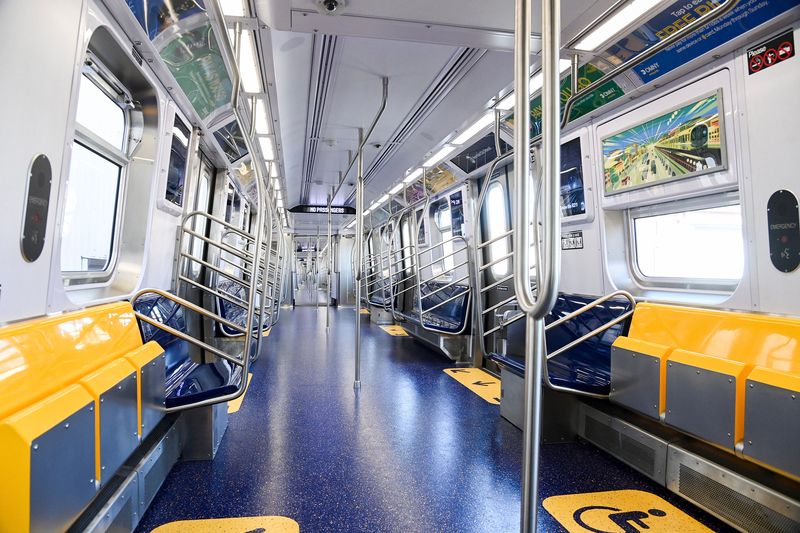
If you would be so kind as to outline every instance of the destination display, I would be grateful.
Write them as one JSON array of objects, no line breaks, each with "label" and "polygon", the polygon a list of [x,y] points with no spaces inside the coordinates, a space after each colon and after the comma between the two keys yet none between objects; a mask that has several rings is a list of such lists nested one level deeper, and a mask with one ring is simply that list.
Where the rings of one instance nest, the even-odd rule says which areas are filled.
[{"label": "destination display", "polygon": [[633,127],[602,139],[604,170],[604,191],[606,195],[618,193],[632,189],[717,171],[725,168],[723,126],[720,118],[721,94],[718,92],[672,110]]},{"label": "destination display", "polygon": [[[320,205],[302,204],[293,207],[288,210],[292,213],[311,214],[328,214],[328,205]],[[356,208],[349,206],[331,206],[330,210],[331,214],[338,215],[356,215]]]}]

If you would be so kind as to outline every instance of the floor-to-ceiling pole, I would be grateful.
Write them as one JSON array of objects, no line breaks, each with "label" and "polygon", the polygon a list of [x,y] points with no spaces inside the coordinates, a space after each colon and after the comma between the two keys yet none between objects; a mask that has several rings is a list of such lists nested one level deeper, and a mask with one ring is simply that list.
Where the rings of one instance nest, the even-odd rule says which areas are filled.
[{"label": "floor-to-ceiling pole", "polygon": [[355,371],[354,388],[360,389],[361,385],[360,375],[361,341],[361,283],[363,276],[363,192],[364,187],[363,166],[363,131],[360,127],[358,132],[359,144],[359,148],[357,156],[356,208],[356,222],[355,247],[356,259],[355,263],[356,273],[356,281],[355,346]]},{"label": "floor-to-ceiling pole", "polygon": [[[514,135],[515,147],[515,172],[517,187],[515,194],[515,287],[520,307],[526,313],[525,374],[525,403],[521,533],[534,533],[537,529],[539,454],[541,433],[542,393],[542,374],[546,359],[545,330],[544,318],[553,306],[557,293],[560,265],[560,247],[555,244],[558,237],[560,207],[557,193],[560,165],[560,106],[559,83],[560,29],[560,0],[541,0],[542,22],[542,144],[541,179],[543,183],[541,198],[536,197],[533,207],[533,232],[530,231],[531,200],[530,189],[530,116],[529,112],[530,40],[530,0],[516,0],[515,43],[515,86],[516,98]],[[534,301],[530,288],[528,260],[530,243],[533,243],[537,262],[537,295]],[[541,246],[538,221],[539,203],[543,209]]]},{"label": "floor-to-ceiling pole", "polygon": [[331,299],[332,263],[332,211],[331,207],[332,197],[332,190],[328,197],[327,222],[327,278],[326,301],[326,331],[330,329],[330,303]]}]

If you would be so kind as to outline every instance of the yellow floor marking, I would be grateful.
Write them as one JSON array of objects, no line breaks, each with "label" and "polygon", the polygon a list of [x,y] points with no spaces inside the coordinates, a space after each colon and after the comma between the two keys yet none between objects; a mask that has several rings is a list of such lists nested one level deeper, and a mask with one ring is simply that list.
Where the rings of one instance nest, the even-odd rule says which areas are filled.
[{"label": "yellow floor marking", "polygon": [[360,311],[361,314],[364,314],[369,315],[370,313],[369,309],[363,309],[363,307]]},{"label": "yellow floor marking", "polygon": [[258,517],[250,517],[215,519],[193,520],[187,520],[168,523],[154,529],[151,533],[247,533],[257,531],[263,533],[299,533],[300,529],[298,523],[289,518],[278,516],[262,516]]},{"label": "yellow floor marking", "polygon": [[262,337],[268,337],[270,335],[271,329],[272,328],[265,330],[262,335]]},{"label": "yellow floor marking", "polygon": [[711,531],[688,515],[656,495],[638,490],[612,491],[554,496],[544,499],[543,507],[570,533],[584,533],[591,532],[618,533],[646,531],[650,533],[706,533]]},{"label": "yellow floor marking", "polygon": [[249,387],[250,382],[252,378],[253,374],[249,372],[248,376],[245,391],[242,395],[235,399],[228,402],[228,412],[229,414],[238,412],[243,402],[245,396]]},{"label": "yellow floor marking", "polygon": [[499,405],[501,392],[501,383],[499,379],[478,368],[455,368],[453,369],[445,369],[444,372],[489,403]]},{"label": "yellow floor marking", "polygon": [[398,325],[386,325],[384,326],[380,326],[385,332],[393,336],[401,336],[406,337],[410,335],[405,331],[403,327]]}]

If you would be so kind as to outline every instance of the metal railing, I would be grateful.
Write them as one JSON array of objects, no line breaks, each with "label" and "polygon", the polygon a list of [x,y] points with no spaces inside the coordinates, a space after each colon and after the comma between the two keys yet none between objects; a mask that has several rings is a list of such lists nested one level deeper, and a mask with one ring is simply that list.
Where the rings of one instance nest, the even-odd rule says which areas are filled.
[{"label": "metal railing", "polygon": [[[226,319],[218,312],[211,311],[184,298],[156,288],[144,288],[131,297],[132,306],[146,294],[166,299],[212,322],[239,332],[242,345],[241,352],[231,353],[135,310],[138,319],[187,342],[203,351],[204,355],[210,354],[241,368],[241,375],[235,391],[169,409],[175,411],[230,401],[241,396],[246,390],[249,366],[255,355],[260,352],[269,282],[271,242],[273,233],[273,223],[277,222],[273,204],[268,197],[269,174],[260,158],[253,157],[256,189],[255,234],[250,234],[219,218],[202,211],[193,211],[184,217],[180,228],[176,269],[176,293],[181,294],[193,288],[215,299],[219,299],[246,310],[244,326]],[[232,75],[232,109],[237,122],[243,127],[249,123],[250,131],[242,137],[249,153],[258,155],[259,149],[254,137],[255,119],[255,101],[250,102],[250,117],[245,116],[240,106],[241,80],[236,55],[228,39],[221,38],[216,40]],[[223,13],[218,0],[213,0],[206,3],[211,24],[220,35],[226,33]],[[243,288],[245,298],[218,290],[215,281],[223,277]],[[223,242],[222,234],[225,230],[244,238],[251,248],[239,249]],[[222,259],[215,264],[208,260],[209,254],[202,257],[194,256],[196,247],[188,245],[198,241],[204,244],[200,249],[216,249],[216,256]],[[222,227],[219,240],[205,236],[210,224]],[[240,49],[242,26],[237,21],[234,33],[234,49]],[[280,280],[278,267],[272,271],[273,290]],[[205,231],[196,231],[194,221],[203,218]],[[234,272],[221,267],[225,262]],[[277,223],[279,243],[281,239],[280,227]],[[193,274],[192,265],[199,267]],[[228,253],[233,260],[223,255]],[[254,328],[255,319],[258,325]]]}]

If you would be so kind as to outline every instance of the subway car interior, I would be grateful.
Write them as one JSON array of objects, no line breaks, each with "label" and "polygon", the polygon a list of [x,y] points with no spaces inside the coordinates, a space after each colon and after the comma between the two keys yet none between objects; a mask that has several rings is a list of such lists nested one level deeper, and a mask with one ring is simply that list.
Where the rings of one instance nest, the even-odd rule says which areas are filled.
[{"label": "subway car interior", "polygon": [[0,0],[0,152],[3,164],[0,217],[0,532],[470,532],[483,533],[800,532],[800,176],[798,166],[800,0]]}]

